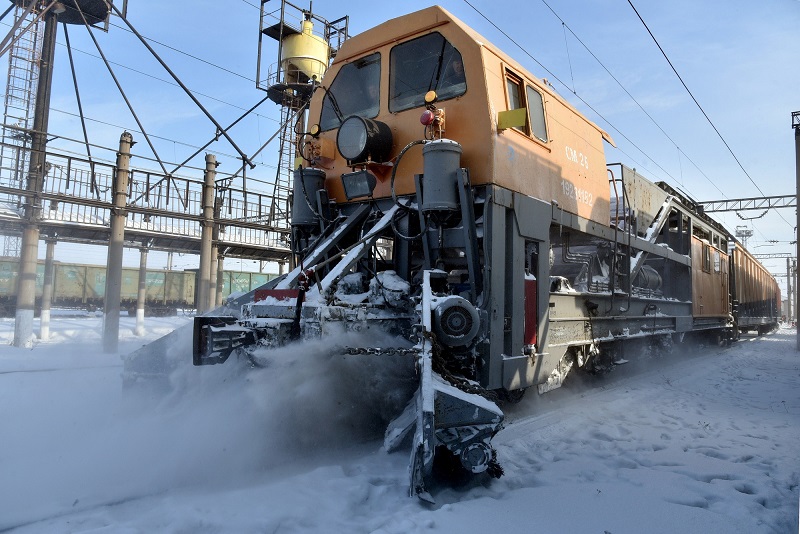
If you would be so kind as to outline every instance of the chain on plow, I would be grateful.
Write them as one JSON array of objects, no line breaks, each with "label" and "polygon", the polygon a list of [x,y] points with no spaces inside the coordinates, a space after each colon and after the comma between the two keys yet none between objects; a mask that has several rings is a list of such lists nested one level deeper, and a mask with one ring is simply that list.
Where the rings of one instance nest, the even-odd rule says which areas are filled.
[{"label": "chain on plow", "polygon": [[478,395],[493,402],[498,402],[499,398],[497,394],[492,391],[486,389],[465,378],[455,375],[446,368],[441,358],[435,357],[433,361],[433,371],[437,373],[444,379],[453,386],[464,392]]},{"label": "chain on plow", "polygon": [[466,393],[475,394],[494,402],[498,402],[499,398],[493,391],[488,390],[473,382],[463,377],[452,373],[447,367],[444,358],[442,357],[443,351],[441,346],[437,341],[434,332],[427,332],[423,335],[431,342],[433,350],[432,369],[451,385]]},{"label": "chain on plow", "polygon": [[415,348],[392,348],[370,347],[343,347],[343,353],[350,355],[417,355],[420,351]]},{"label": "chain on plow", "polygon": [[[452,373],[446,366],[442,355],[442,348],[436,341],[434,334],[429,332],[426,335],[433,345],[433,370],[451,385],[467,393],[479,395],[493,402],[500,400],[495,392],[486,389],[465,378]],[[415,356],[419,354],[419,348],[415,347],[409,348],[374,347],[351,347],[347,346],[342,348],[344,353],[350,355],[370,355],[393,356]]]}]

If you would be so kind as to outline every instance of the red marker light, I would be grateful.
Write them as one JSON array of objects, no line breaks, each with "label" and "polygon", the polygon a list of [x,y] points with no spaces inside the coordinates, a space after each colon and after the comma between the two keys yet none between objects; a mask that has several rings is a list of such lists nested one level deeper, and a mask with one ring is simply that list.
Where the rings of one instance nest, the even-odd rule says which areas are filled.
[{"label": "red marker light", "polygon": [[435,116],[434,112],[430,110],[425,110],[422,114],[420,118],[420,123],[426,126],[427,126],[433,123],[435,119]]}]

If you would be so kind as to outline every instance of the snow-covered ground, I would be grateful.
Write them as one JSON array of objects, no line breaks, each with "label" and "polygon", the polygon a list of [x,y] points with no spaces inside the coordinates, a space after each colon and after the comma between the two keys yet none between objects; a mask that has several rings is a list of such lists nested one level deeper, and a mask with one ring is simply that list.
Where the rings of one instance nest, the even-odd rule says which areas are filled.
[{"label": "snow-covered ground", "polygon": [[[800,354],[795,349],[795,330],[787,329],[725,349],[709,348],[698,355],[643,356],[601,380],[568,380],[566,387],[540,397],[531,394],[508,412],[508,425],[494,440],[506,476],[498,480],[459,488],[435,488],[436,506],[407,497],[407,454],[382,452],[378,419],[385,379],[374,367],[329,357],[324,346],[311,344],[286,355],[286,364],[253,371],[234,364],[177,370],[173,379],[177,392],[163,397],[143,391],[122,392],[120,356],[102,354],[100,317],[53,318],[51,341],[27,350],[10,347],[14,321],[0,319],[0,530],[18,533],[59,532],[179,532],[183,533],[342,532],[407,533],[411,532],[708,533],[797,533],[800,467]],[[147,319],[147,336],[135,338],[133,319],[122,318],[121,355],[191,320],[187,317]]]}]

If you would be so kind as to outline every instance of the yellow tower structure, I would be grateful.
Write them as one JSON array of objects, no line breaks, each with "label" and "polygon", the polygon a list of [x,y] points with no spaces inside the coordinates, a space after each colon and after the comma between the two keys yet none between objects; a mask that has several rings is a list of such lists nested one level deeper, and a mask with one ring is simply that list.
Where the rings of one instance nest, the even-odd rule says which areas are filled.
[{"label": "yellow tower structure", "polygon": [[[280,8],[267,12],[265,7],[271,0],[262,0],[257,72],[257,88],[265,90],[271,100],[281,106],[281,121],[280,152],[272,203],[269,210],[269,224],[275,227],[288,228],[290,217],[288,200],[291,190],[292,174],[296,165],[298,136],[305,132],[305,111],[311,96],[341,45],[348,37],[348,16],[331,22],[313,13],[310,4],[308,9],[302,9],[285,0],[281,1]],[[262,68],[262,51],[263,35],[278,41],[278,61],[269,65],[267,69]]]},{"label": "yellow tower structure", "polygon": [[283,71],[284,83],[290,86],[297,84],[318,83],[328,66],[330,58],[330,47],[327,41],[313,33],[314,23],[310,20],[303,20],[301,26],[301,32],[288,35],[283,40],[281,44],[281,70]]}]

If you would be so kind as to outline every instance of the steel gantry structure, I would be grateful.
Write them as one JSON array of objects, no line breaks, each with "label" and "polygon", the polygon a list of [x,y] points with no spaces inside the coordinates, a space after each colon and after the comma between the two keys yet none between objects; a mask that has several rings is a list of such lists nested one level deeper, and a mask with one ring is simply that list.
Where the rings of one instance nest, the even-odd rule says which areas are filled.
[{"label": "steel gantry structure", "polygon": [[765,210],[779,208],[788,208],[797,207],[797,199],[796,195],[787,195],[783,196],[773,196],[735,199],[715,200],[698,202],[697,205],[701,207],[705,213],[730,211]]}]

